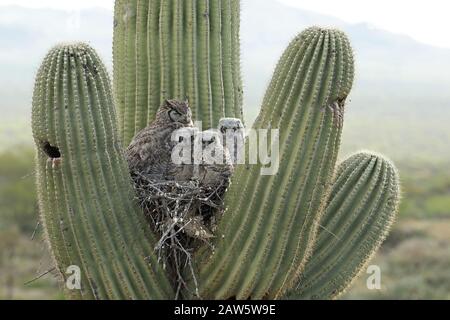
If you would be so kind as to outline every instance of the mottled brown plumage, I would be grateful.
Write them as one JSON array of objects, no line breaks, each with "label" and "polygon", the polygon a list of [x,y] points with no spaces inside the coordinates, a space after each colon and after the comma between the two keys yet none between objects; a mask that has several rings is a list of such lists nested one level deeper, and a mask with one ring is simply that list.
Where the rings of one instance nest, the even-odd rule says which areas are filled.
[{"label": "mottled brown plumage", "polygon": [[172,134],[177,130],[186,127],[193,127],[192,114],[187,102],[183,102],[174,100],[167,100],[160,108],[154,121],[136,135],[126,151],[126,156],[131,173],[147,174],[158,180],[170,180],[173,178],[168,176],[168,171],[172,163],[171,155],[175,142],[171,141]]}]

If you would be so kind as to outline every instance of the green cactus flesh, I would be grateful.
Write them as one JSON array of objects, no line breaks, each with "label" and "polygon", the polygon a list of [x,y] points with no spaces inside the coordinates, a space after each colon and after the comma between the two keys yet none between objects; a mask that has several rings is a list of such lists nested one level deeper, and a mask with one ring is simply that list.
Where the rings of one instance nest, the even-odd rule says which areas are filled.
[{"label": "green cactus flesh", "polygon": [[396,169],[392,163],[381,156],[371,153],[364,152],[355,155],[347,159],[339,166],[334,184],[327,204],[327,208],[321,222],[321,227],[312,257],[307,264],[295,289],[289,294],[289,298],[306,299],[328,299],[335,298],[347,288],[363,269],[384,240],[396,216],[399,199],[399,179]]},{"label": "green cactus flesh", "polygon": [[295,283],[311,251],[316,235],[319,219],[322,213],[338,153],[342,128],[342,116],[345,100],[352,86],[354,71],[352,50],[346,36],[340,31],[313,27],[303,32],[293,40],[279,62],[264,100],[261,113],[255,124],[254,129],[279,129],[280,155],[280,167],[278,173],[272,176],[261,176],[261,165],[238,166],[225,199],[226,210],[219,224],[213,251],[208,248],[199,251],[199,294],[201,298],[223,299],[234,298],[242,299],[281,298],[286,290]]},{"label": "green cactus flesh", "polygon": [[242,83],[240,75],[240,51],[239,34],[240,0],[116,0],[115,6],[113,57],[114,61],[114,88],[119,116],[119,126],[123,143],[127,145],[136,134],[153,120],[157,110],[164,99],[188,99],[195,119],[203,122],[203,129],[217,126],[219,119],[223,117],[242,118]]},{"label": "green cactus flesh", "polygon": [[153,253],[154,238],[146,230],[146,225],[142,214],[133,203],[133,192],[127,167],[120,144],[116,126],[116,118],[109,80],[104,66],[93,49],[83,44],[57,46],[48,53],[38,73],[34,93],[32,119],[33,134],[37,148],[37,179],[40,211],[50,247],[58,269],[65,279],[67,267],[74,265],[81,269],[82,290],[67,290],[68,297],[90,299],[166,299],[174,296],[169,280]]}]

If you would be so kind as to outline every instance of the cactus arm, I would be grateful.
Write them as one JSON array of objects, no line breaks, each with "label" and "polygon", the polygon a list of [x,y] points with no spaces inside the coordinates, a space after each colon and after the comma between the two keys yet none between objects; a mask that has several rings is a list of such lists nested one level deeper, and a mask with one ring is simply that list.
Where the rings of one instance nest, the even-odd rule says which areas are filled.
[{"label": "cactus arm", "polygon": [[[53,174],[53,170],[48,162],[47,157],[38,154],[37,182],[41,219],[45,227],[45,233],[49,242],[53,244],[51,255],[65,267],[59,269],[64,276],[65,268],[71,265],[70,261],[80,261],[81,252],[70,250],[75,243],[71,232],[63,233],[61,226],[71,218],[64,203],[65,195],[59,192],[61,179],[59,176]],[[42,149],[44,140],[52,145],[56,145],[56,136],[48,137],[47,132],[55,132],[56,114],[51,110],[55,107],[56,93],[56,88],[53,82],[56,77],[62,82],[57,72],[60,68],[61,57],[57,50],[52,50],[46,57],[37,75],[33,98],[33,109],[32,113],[33,121],[33,130],[35,137],[43,137],[37,139],[38,147]],[[93,297],[92,291],[85,292],[79,291],[80,296]],[[87,282],[90,277],[89,273],[82,273],[82,282]],[[75,294],[70,296],[75,298]]]},{"label": "cactus arm", "polygon": [[240,73],[239,10],[239,1],[211,0],[151,0],[117,0],[115,7],[113,56],[114,60],[114,89],[119,115],[119,127],[123,142],[126,146],[136,133],[152,121],[163,99],[188,99],[196,120],[203,121],[203,128],[216,127],[221,117],[242,117],[242,83]]},{"label": "cactus arm", "polygon": [[56,46],[46,57],[37,77],[33,101],[32,127],[37,149],[37,182],[41,215],[57,267],[64,279],[66,269],[73,264],[81,268],[82,290],[69,295],[76,298],[117,299],[142,299],[149,298],[160,299],[173,297],[173,289],[153,253],[154,239],[145,226],[145,221],[133,201],[133,192],[127,167],[116,129],[116,117],[106,69],[93,49],[84,44]]},{"label": "cactus arm", "polygon": [[[353,60],[346,36],[339,31],[310,28],[294,39],[280,61],[264,101],[261,113],[255,125],[255,129],[270,128],[280,130],[280,169],[276,176],[260,176],[261,165],[238,167],[225,200],[227,209],[219,225],[214,253],[210,254],[207,250],[200,251],[200,296],[204,298],[225,299],[232,297],[240,299],[278,298],[297,278],[310,252],[317,228],[317,220],[322,213],[323,202],[333,170],[339,145],[342,126],[337,120],[336,113],[326,107],[331,103],[337,102],[342,103],[348,95],[352,80]],[[298,172],[304,173],[299,177]]]},{"label": "cactus arm", "polygon": [[295,299],[329,299],[336,298],[346,290],[366,266],[385,238],[395,218],[398,209],[399,195],[399,180],[397,171],[392,163],[381,156],[371,153],[364,152],[355,155],[347,159],[339,166],[336,178],[328,201],[328,205],[321,222],[322,227],[317,240],[313,254],[296,286],[287,297]]}]

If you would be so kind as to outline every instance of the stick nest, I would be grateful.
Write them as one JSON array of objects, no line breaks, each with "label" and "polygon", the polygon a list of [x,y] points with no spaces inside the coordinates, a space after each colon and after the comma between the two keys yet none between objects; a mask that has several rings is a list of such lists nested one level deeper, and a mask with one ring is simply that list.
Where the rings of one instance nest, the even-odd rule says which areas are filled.
[{"label": "stick nest", "polygon": [[193,254],[203,243],[212,247],[211,240],[214,236],[218,219],[224,211],[223,202],[223,196],[228,185],[225,181],[215,186],[204,186],[199,180],[186,181],[156,180],[149,175],[133,173],[134,185],[137,199],[153,231],[159,238],[155,247],[159,261],[165,269],[173,273],[173,277],[176,281],[177,292],[176,297],[178,299],[183,288],[188,289],[186,275],[187,274],[194,279],[196,293],[198,297],[198,285],[192,261]]}]

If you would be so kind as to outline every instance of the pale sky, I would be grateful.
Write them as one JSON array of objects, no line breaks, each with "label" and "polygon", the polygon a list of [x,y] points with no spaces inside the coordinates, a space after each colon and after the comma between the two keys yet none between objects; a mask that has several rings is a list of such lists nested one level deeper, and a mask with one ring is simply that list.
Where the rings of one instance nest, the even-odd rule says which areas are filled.
[{"label": "pale sky", "polygon": [[[357,0],[279,0],[283,3],[320,13],[330,15],[351,23],[366,22],[378,27],[392,32],[406,34],[417,40],[428,44],[450,48],[450,1],[446,0]],[[114,0],[0,0],[0,5],[13,4],[31,7],[47,7],[71,10],[96,6],[112,10]]]},{"label": "pale sky", "polygon": [[446,0],[334,0],[278,0],[284,3],[298,7],[334,16],[351,23],[367,22],[377,27],[393,32],[406,34],[419,41],[430,44],[450,48],[450,1]]},{"label": "pale sky", "polygon": [[0,5],[17,5],[35,8],[40,8],[45,7],[58,9],[71,10],[77,10],[82,8],[99,7],[106,8],[112,10],[113,6],[114,0],[0,0]]}]

